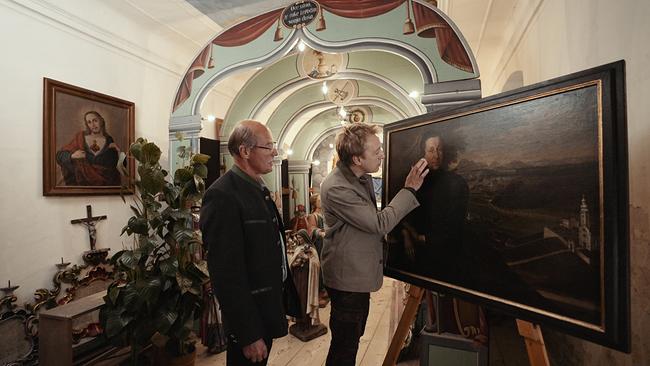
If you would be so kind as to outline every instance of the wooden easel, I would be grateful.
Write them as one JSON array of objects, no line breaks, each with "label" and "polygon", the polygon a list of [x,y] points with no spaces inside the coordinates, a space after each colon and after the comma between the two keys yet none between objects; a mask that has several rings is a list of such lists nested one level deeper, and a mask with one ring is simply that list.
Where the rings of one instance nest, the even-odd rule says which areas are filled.
[{"label": "wooden easel", "polygon": [[409,296],[404,310],[390,344],[382,365],[385,366],[393,366],[395,365],[401,349],[407,335],[410,326],[417,313],[418,307],[422,299],[425,292],[422,288],[412,285],[411,286],[408,292]]},{"label": "wooden easel", "polygon": [[550,364],[547,352],[545,346],[540,326],[520,319],[516,319],[517,327],[520,335],[524,338],[530,363],[531,366],[549,366]]},{"label": "wooden easel", "polygon": [[[425,290],[412,284],[408,292],[409,296],[404,310],[390,344],[382,365],[385,366],[394,366],[396,362],[403,344],[408,333],[409,328],[415,317],[419,306],[425,293]],[[516,319],[519,334],[524,338],[530,363],[530,366],[550,366],[549,361],[540,327],[529,322],[518,319]]]}]

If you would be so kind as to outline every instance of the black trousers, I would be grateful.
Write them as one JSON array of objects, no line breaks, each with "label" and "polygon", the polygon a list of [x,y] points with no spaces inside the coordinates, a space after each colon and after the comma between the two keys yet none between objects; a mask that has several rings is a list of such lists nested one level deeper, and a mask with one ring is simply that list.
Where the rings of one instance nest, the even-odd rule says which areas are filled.
[{"label": "black trousers", "polygon": [[359,341],[364,332],[369,311],[369,305],[370,293],[363,293],[342,291],[326,287],[331,301],[330,327],[332,338],[326,362],[326,366],[354,366],[359,345]]},{"label": "black trousers", "polygon": [[[226,353],[226,366],[246,366],[251,365],[258,366],[267,365],[268,357],[262,361],[257,363],[254,363],[248,360],[244,355],[241,346],[231,338],[229,337]],[[273,339],[264,339],[268,351],[268,355],[270,356],[272,344]]]}]

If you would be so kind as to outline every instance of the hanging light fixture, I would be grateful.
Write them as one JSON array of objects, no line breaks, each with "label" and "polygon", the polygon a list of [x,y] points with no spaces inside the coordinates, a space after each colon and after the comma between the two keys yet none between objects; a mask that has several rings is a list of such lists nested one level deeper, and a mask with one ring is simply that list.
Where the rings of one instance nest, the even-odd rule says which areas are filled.
[{"label": "hanging light fixture", "polygon": [[207,68],[210,69],[211,69],[215,67],[214,63],[214,59],[211,57],[210,56],[209,62]]},{"label": "hanging light fixture", "polygon": [[411,0],[407,0],[406,2],[407,12],[407,17],[403,26],[403,34],[406,35],[414,33],[415,29],[414,25],[410,17]]},{"label": "hanging light fixture", "polygon": [[279,41],[283,39],[283,36],[280,21],[281,21],[279,16],[278,18],[278,22],[277,27],[275,31],[274,37],[274,41]]}]

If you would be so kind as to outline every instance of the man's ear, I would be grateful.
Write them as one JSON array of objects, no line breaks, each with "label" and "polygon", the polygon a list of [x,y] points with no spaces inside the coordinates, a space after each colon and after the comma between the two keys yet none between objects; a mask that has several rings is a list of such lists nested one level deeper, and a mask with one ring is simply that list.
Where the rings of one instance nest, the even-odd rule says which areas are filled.
[{"label": "man's ear", "polygon": [[242,158],[247,159],[249,158],[250,154],[250,149],[245,146],[243,144],[239,146],[239,154]]},{"label": "man's ear", "polygon": [[354,155],[356,156],[352,156],[352,163],[355,165],[361,165],[361,157]]}]

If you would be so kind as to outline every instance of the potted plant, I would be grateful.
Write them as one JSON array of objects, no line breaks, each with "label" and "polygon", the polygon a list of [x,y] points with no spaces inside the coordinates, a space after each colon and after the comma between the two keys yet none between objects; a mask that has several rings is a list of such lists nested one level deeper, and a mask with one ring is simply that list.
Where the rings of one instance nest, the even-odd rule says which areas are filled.
[{"label": "potted plant", "polygon": [[136,159],[139,178],[135,184],[134,204],[130,206],[134,214],[121,232],[133,237],[133,248],[118,251],[111,259],[119,278],[110,285],[104,298],[105,303],[100,312],[100,320],[107,338],[116,345],[131,346],[131,361],[136,365],[138,353],[151,342],[171,356],[186,356],[193,365],[195,346],[190,337],[202,309],[202,286],[208,279],[207,264],[200,258],[201,241],[193,226],[191,205],[202,198],[205,188],[204,180],[207,175],[207,155],[192,154],[186,166],[175,171],[172,183],[167,180],[168,173],[159,164],[161,150],[152,142],[139,138],[130,148],[130,154]]}]

